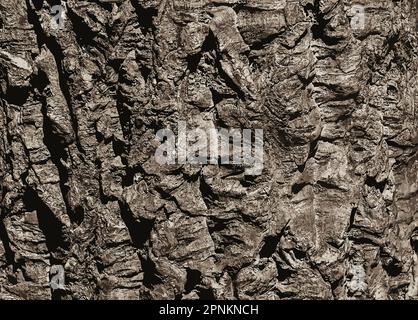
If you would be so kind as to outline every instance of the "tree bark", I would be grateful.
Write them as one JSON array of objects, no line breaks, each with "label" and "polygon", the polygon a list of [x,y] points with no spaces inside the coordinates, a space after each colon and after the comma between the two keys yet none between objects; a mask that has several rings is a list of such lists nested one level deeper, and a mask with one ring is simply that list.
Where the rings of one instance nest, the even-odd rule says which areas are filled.
[{"label": "tree bark", "polygon": [[[0,0],[0,299],[414,299],[418,298],[418,120],[417,61],[418,2],[414,0],[297,0],[92,0]],[[177,135],[180,120],[189,128],[263,129],[264,158],[262,175],[249,175],[241,164],[159,164],[155,157],[158,130],[168,128]],[[62,286],[55,282],[62,269],[65,280]]]}]

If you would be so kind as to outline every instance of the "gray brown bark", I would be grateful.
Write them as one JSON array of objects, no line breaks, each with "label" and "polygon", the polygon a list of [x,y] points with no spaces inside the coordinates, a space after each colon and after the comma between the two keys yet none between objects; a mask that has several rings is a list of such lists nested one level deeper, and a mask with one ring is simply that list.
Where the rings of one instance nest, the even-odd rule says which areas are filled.
[{"label": "gray brown bark", "polygon": [[[418,183],[417,1],[410,0],[293,0],[102,0],[88,1],[0,0],[0,299],[208,299],[312,299],[413,299],[418,297]],[[191,127],[199,125],[232,128],[262,128],[264,132],[264,169],[261,176],[246,176],[240,167],[229,165],[158,165],[154,159],[156,130],[174,126],[181,119]],[[50,268],[62,264],[65,272],[65,289],[50,289]],[[353,28],[351,8],[358,3],[365,8],[364,28]],[[52,9],[56,5],[65,5],[64,27],[54,29]]]}]

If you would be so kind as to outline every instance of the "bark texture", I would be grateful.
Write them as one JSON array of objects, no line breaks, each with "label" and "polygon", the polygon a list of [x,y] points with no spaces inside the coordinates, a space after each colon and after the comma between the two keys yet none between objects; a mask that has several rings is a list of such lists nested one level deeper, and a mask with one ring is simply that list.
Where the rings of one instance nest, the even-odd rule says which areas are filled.
[{"label": "bark texture", "polygon": [[[418,181],[417,1],[411,0],[137,0],[0,0],[0,299],[336,299],[416,299],[418,295]],[[264,128],[264,169],[261,176],[247,176],[241,167],[232,165],[159,165],[153,156],[158,143],[154,137],[159,128],[174,127],[180,119],[191,127]],[[65,271],[65,289],[50,289],[50,270],[62,265]],[[365,9],[364,28],[353,28],[352,5],[362,5]],[[65,11],[58,23],[53,8],[60,4]]]}]

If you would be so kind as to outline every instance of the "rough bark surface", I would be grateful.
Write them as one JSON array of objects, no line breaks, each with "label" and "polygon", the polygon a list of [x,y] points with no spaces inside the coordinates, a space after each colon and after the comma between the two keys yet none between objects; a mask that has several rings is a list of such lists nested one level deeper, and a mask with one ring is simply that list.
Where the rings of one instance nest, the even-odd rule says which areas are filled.
[{"label": "rough bark surface", "polygon": [[[0,0],[0,299],[332,299],[417,299],[418,293],[418,177],[417,4],[416,0],[121,0]],[[230,165],[160,165],[155,162],[156,133],[160,128],[173,127],[182,119],[191,127],[264,128],[264,170],[260,176],[246,176],[241,167]],[[51,268],[62,265],[65,272],[65,288],[54,290],[49,286]],[[357,3],[365,7],[365,28],[352,28],[350,8]],[[57,4],[64,7],[63,28],[55,28],[53,9]]]}]

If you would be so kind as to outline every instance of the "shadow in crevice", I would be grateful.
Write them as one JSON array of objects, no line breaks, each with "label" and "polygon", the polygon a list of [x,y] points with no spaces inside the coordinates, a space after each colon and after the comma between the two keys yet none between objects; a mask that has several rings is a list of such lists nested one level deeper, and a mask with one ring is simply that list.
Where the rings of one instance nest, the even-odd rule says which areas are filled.
[{"label": "shadow in crevice", "polygon": [[43,6],[44,2],[44,0],[33,0],[32,2],[36,10],[40,10]]},{"label": "shadow in crevice", "polygon": [[59,177],[59,185],[64,202],[66,207],[66,211],[72,223],[81,224],[84,219],[83,209],[77,211],[70,206],[69,195],[70,190],[69,183],[69,171],[64,164],[69,158],[67,147],[67,144],[64,137],[61,137],[54,128],[54,125],[48,116],[46,101],[43,101],[42,109],[41,109],[43,116],[43,130],[44,136],[43,141],[49,152],[51,157],[51,160],[57,168]]},{"label": "shadow in crevice", "polygon": [[163,283],[162,278],[161,280],[160,275],[156,269],[155,264],[153,261],[148,258],[144,258],[140,256],[140,260],[142,269],[144,273],[143,283],[145,287],[151,289],[154,285],[161,284]]},{"label": "shadow in crevice", "polygon": [[275,235],[273,236],[266,236],[264,239],[264,244],[260,251],[260,258],[267,258],[272,256],[276,251],[280,238],[280,237]]},{"label": "shadow in crevice", "polygon": [[9,86],[7,87],[6,96],[6,101],[10,104],[12,104],[18,106],[23,106],[27,100],[29,96],[30,92],[29,87],[15,87]]},{"label": "shadow in crevice", "polygon": [[193,291],[195,291],[200,300],[214,300],[216,299],[212,288],[205,287],[202,283],[202,273],[199,271],[194,269],[186,268],[187,275],[186,282],[184,290],[185,290],[184,293],[187,294]]},{"label": "shadow in crevice", "polygon": [[266,46],[273,43],[278,37],[279,35],[279,33],[273,33],[264,38],[261,39],[253,43],[250,47],[251,50],[260,50],[264,48]]},{"label": "shadow in crevice", "polygon": [[68,6],[67,15],[72,24],[73,29],[77,37],[75,37],[76,40],[81,47],[90,46],[99,49],[99,51],[103,50],[100,45],[95,39],[97,32],[94,32],[90,27],[83,19],[82,17],[78,15]]},{"label": "shadow in crevice", "polygon": [[307,161],[312,158],[314,158],[318,148],[318,143],[319,139],[313,140],[315,141],[310,142],[310,147],[307,159],[306,160],[303,164],[299,165],[298,166],[298,171],[301,173],[303,173],[305,169]]},{"label": "shadow in crevice", "polygon": [[6,263],[9,265],[14,265],[15,263],[15,254],[11,248],[10,244],[10,240],[5,226],[3,220],[0,220],[0,241],[2,242],[5,253]]},{"label": "shadow in crevice", "polygon": [[69,83],[69,76],[64,67],[63,60],[64,62],[64,54],[60,44],[55,37],[46,34],[39,20],[37,12],[33,9],[29,0],[26,0],[28,22],[33,25],[33,30],[35,31],[37,39],[38,47],[40,50],[45,45],[52,54],[54,58],[58,72],[59,86],[67,104],[70,117],[76,140],[76,145],[81,154],[85,154],[85,152],[81,145],[78,135],[78,120],[73,110],[72,101]]},{"label": "shadow in crevice", "polygon": [[195,287],[201,283],[201,272],[197,270],[186,268],[187,275],[185,287],[185,292],[186,294],[191,292]]},{"label": "shadow in crevice", "polygon": [[280,265],[282,264],[276,263],[277,273],[277,278],[280,282],[284,281],[292,276],[297,273],[296,271],[289,268],[285,268]]},{"label": "shadow in crevice", "polygon": [[135,1],[131,0],[131,3],[135,10],[138,17],[138,22],[141,28],[142,33],[145,35],[151,30],[155,28],[154,24],[153,23],[153,18],[158,15],[158,10],[152,7],[148,8],[143,7],[139,2],[140,1]]},{"label": "shadow in crevice", "polygon": [[120,201],[119,200],[120,213],[123,221],[128,229],[133,245],[137,248],[143,248],[145,243],[150,237],[151,231],[154,225],[154,220],[151,220],[143,218],[135,219],[128,205]]},{"label": "shadow in crevice", "polygon": [[417,253],[418,253],[418,227],[414,229],[410,238],[410,243],[413,250]]},{"label": "shadow in crevice", "polygon": [[395,277],[399,275],[402,271],[402,266],[398,260],[394,259],[392,261],[386,265],[383,265],[383,267],[387,273],[390,277]]},{"label": "shadow in crevice", "polygon": [[204,52],[216,51],[216,40],[214,34],[210,30],[204,41],[202,44],[201,49],[200,51],[187,57],[188,68],[192,73],[197,71],[199,64]]},{"label": "shadow in crevice", "polygon": [[387,183],[387,179],[384,180],[380,182],[377,182],[376,178],[374,177],[367,176],[365,183],[367,186],[372,187],[378,190],[379,190],[382,194],[385,188]]},{"label": "shadow in crevice", "polygon": [[217,195],[213,192],[212,188],[208,185],[203,176],[201,176],[199,180],[200,180],[199,188],[203,199],[208,208],[215,202],[219,200]]},{"label": "shadow in crevice", "polygon": [[350,216],[349,225],[347,231],[350,231],[354,226],[355,221],[355,217],[357,213],[358,209],[357,207],[353,207],[351,211]]},{"label": "shadow in crevice", "polygon": [[28,187],[24,193],[23,200],[27,210],[32,211],[36,211],[39,227],[45,236],[47,248],[51,252],[57,251],[58,248],[68,249],[68,243],[64,239],[62,227],[63,228],[62,223],[56,218],[54,214],[48,206],[42,201],[34,190]]},{"label": "shadow in crevice", "polygon": [[321,11],[320,4],[320,0],[315,0],[313,4],[309,3],[305,6],[305,12],[311,11],[316,19],[316,23],[312,25],[311,30],[314,39],[318,39],[322,40],[325,44],[329,46],[338,45],[344,38],[328,36],[327,29],[331,30],[331,27],[328,25],[331,19],[326,19],[326,13]]},{"label": "shadow in crevice", "polygon": [[295,194],[297,194],[306,186],[310,184],[306,182],[302,182],[300,183],[294,183],[291,188],[292,193]]}]

